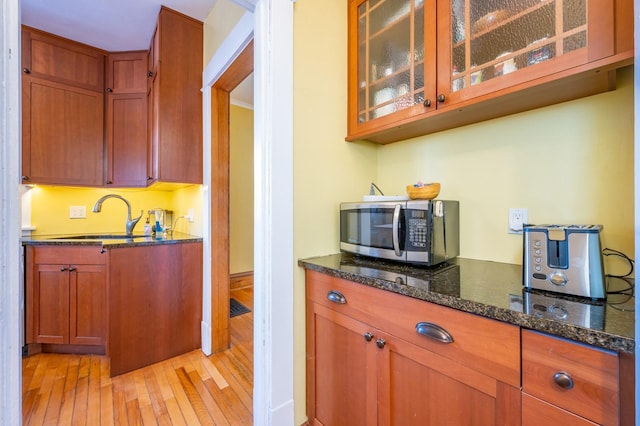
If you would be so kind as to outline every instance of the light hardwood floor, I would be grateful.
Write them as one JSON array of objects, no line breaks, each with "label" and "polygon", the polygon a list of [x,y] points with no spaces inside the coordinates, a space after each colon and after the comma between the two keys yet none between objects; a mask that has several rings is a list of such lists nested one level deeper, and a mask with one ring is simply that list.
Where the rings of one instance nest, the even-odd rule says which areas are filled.
[{"label": "light hardwood floor", "polygon": [[37,354],[23,359],[23,425],[65,425],[69,424],[106,425],[252,425],[253,354],[253,288],[232,290],[231,296],[250,308],[252,312],[231,318],[231,349],[207,357],[198,350],[110,379],[108,357],[96,355]]}]

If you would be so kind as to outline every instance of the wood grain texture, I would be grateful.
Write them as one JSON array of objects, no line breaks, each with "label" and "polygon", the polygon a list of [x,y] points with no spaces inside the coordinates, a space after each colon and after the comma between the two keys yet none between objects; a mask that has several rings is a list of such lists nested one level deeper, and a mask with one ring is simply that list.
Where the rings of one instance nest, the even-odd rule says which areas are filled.
[{"label": "wood grain texture", "polygon": [[[68,355],[41,353],[23,359],[22,365],[23,425],[57,424],[120,425],[156,424],[161,425],[253,425],[252,413],[253,361],[253,312],[231,318],[231,348],[207,358],[200,350],[190,351],[164,361],[114,377],[110,377],[109,357],[94,355]],[[249,288],[232,292],[232,296],[253,310],[253,290]]]},{"label": "wood grain texture", "polygon": [[155,105],[151,108],[155,118],[155,130],[157,130],[157,147],[158,179],[165,182],[194,183],[202,183],[202,78],[203,60],[202,56],[203,42],[203,23],[198,21],[163,6],[160,11],[157,28],[157,33],[152,42],[158,49],[154,51],[154,60],[157,65],[153,88]]},{"label": "wood grain texture", "polygon": [[124,248],[110,250],[109,290],[109,322],[108,345],[111,358],[111,374],[118,375],[195,349],[200,347],[200,331],[202,315],[202,243],[186,243]]},{"label": "wood grain texture", "polygon": [[[529,330],[522,330],[522,370],[523,392],[538,398],[602,425],[619,425],[619,362],[617,354],[610,351],[572,342]],[[564,372],[573,379],[572,389],[565,389],[554,383],[554,375],[558,372]]]}]

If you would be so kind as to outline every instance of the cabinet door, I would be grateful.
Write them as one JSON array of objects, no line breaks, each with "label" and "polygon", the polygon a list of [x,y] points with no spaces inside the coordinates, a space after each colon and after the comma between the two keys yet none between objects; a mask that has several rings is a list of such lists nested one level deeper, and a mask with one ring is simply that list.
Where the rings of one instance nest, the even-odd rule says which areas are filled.
[{"label": "cabinet door", "polygon": [[147,51],[135,51],[133,52],[125,52],[113,53],[108,56],[107,65],[106,80],[107,92],[115,94],[132,93],[145,93],[147,88]]},{"label": "cabinet door", "polygon": [[153,60],[157,69],[152,78],[153,104],[152,139],[157,172],[152,175],[162,182],[191,183],[202,183],[202,60],[203,32],[202,23],[179,13],[163,7],[160,12],[157,29],[153,42],[155,46]]},{"label": "cabinet door", "polygon": [[451,36],[438,38],[438,93],[444,95],[446,99],[442,106],[543,77],[600,59],[614,54],[614,0],[527,0],[523,1],[507,0],[449,0],[438,3],[438,24]]},{"label": "cabinet door", "polygon": [[140,93],[122,94],[107,94],[106,130],[107,140],[107,173],[106,184],[110,186],[143,187],[147,185],[148,158],[147,119],[147,93],[144,91]]},{"label": "cabinet door", "polygon": [[102,93],[104,88],[104,71],[105,57],[104,52],[96,48],[69,40],[28,27],[23,27],[22,34],[22,60],[23,71],[27,75]]},{"label": "cabinet door", "polygon": [[436,73],[436,20],[434,0],[352,0],[349,6],[349,134],[369,129],[423,113],[435,107]]},{"label": "cabinet door", "polygon": [[33,299],[32,303],[33,309],[32,317],[33,322],[32,326],[34,342],[40,343],[64,344],[69,343],[69,278],[68,265],[55,265],[43,264],[36,265],[33,271]]},{"label": "cabinet door", "polygon": [[70,306],[69,313],[69,325],[70,335],[68,343],[83,345],[104,345],[107,326],[107,274],[105,265],[80,265],[69,267],[70,288],[69,293]]},{"label": "cabinet door", "polygon": [[[308,307],[307,316],[307,408],[311,424],[331,426],[377,425],[376,401],[375,330],[365,324],[320,305],[311,303]],[[364,337],[367,332],[372,334],[370,342]]]},{"label": "cabinet door", "polygon": [[102,186],[103,177],[103,94],[42,79],[23,76],[23,109],[22,172],[27,183],[35,183],[69,185]]},{"label": "cabinet door", "polygon": [[380,425],[414,425],[418,426],[471,424],[476,425],[520,425],[520,389],[503,383],[475,371],[472,365],[462,365],[390,335],[380,335],[385,341],[384,348],[377,348],[380,374],[379,395]]}]

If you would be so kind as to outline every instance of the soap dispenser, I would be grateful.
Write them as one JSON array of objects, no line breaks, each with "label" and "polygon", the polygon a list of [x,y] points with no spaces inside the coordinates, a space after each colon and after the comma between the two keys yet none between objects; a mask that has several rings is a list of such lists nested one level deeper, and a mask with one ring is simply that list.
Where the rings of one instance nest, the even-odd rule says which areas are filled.
[{"label": "soap dispenser", "polygon": [[149,219],[148,216],[144,225],[144,236],[151,236],[151,226],[149,222]]}]

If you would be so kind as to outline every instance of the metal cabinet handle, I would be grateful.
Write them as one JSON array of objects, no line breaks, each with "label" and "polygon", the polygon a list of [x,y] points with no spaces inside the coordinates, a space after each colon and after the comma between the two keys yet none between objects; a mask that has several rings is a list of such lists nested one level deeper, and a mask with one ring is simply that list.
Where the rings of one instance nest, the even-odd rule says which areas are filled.
[{"label": "metal cabinet handle", "polygon": [[555,383],[560,387],[566,390],[572,389],[574,385],[574,384],[573,380],[569,374],[569,373],[562,371],[558,372],[556,372],[553,377]]},{"label": "metal cabinet handle", "polygon": [[439,94],[437,97],[437,102],[441,103],[445,102],[445,98],[446,99],[444,94]]},{"label": "metal cabinet handle", "polygon": [[70,268],[69,266],[69,271],[72,272],[77,270],[77,267],[73,266],[71,266]]},{"label": "metal cabinet handle", "polygon": [[443,343],[453,343],[453,338],[445,329],[438,325],[433,323],[425,322],[420,322],[416,324],[416,332],[424,336]]},{"label": "metal cabinet handle", "polygon": [[63,267],[60,268],[61,273],[62,272],[67,271],[67,268],[63,266]]},{"label": "metal cabinet handle", "polygon": [[425,99],[423,103],[423,106],[428,108],[429,106],[430,108],[432,103],[430,99]]},{"label": "metal cabinet handle", "polygon": [[402,255],[400,245],[400,235],[399,237],[400,229],[400,217],[401,205],[399,204],[395,206],[392,221],[392,240],[394,251],[396,256],[400,257]]},{"label": "metal cabinet handle", "polygon": [[28,176],[24,175],[22,176],[21,177],[22,181],[29,181],[30,178]]},{"label": "metal cabinet handle", "polygon": [[23,67],[23,71],[25,74],[29,74],[31,73],[30,69],[25,67],[24,69]]},{"label": "metal cabinet handle", "polygon": [[109,93],[113,92],[112,88],[108,88],[105,90]]},{"label": "metal cabinet handle", "polygon": [[153,72],[152,71],[148,71],[147,74],[148,77],[152,77],[153,76]]},{"label": "metal cabinet handle", "polygon": [[330,290],[327,295],[327,299],[335,303],[342,304],[346,304],[347,300],[344,295],[339,292],[334,290]]},{"label": "metal cabinet handle", "polygon": [[106,184],[109,184],[107,185],[114,183],[110,180],[108,180],[107,179]]},{"label": "metal cabinet handle", "polygon": [[374,337],[373,333],[369,332],[367,332],[363,335],[365,339],[368,342],[372,341],[373,337]]},{"label": "metal cabinet handle", "polygon": [[385,339],[381,338],[379,338],[376,340],[376,344],[378,348],[383,349],[385,347],[386,343]]}]

